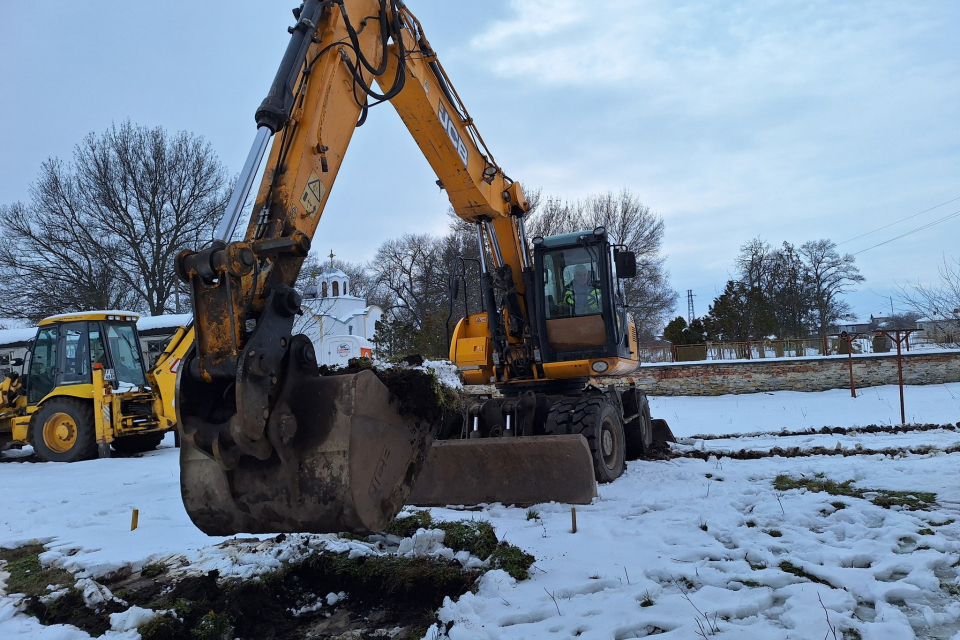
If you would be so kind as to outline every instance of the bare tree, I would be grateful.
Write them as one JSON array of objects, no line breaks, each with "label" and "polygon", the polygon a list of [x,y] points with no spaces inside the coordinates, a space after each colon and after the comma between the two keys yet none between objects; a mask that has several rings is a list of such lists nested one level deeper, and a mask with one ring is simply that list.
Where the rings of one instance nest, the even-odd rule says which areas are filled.
[{"label": "bare tree", "polygon": [[[124,278],[119,278],[102,253],[116,249],[106,238],[95,244],[88,241],[87,219],[73,204],[75,199],[70,197],[58,202],[53,210],[21,203],[0,207],[0,216],[4,221],[4,237],[0,245],[0,316],[27,319],[34,323],[49,315],[95,309],[137,308],[137,296]],[[69,193],[73,187],[64,184],[63,190]],[[33,197],[35,203],[40,199],[34,188]]]},{"label": "bare tree", "polygon": [[624,245],[637,256],[638,275],[633,280],[624,280],[624,295],[641,332],[651,337],[662,328],[669,315],[676,307],[678,295],[669,284],[669,273],[665,266],[666,257],[661,254],[664,235],[664,222],[626,188],[615,194],[611,192],[572,202],[562,201],[554,197],[540,198],[540,193],[536,192],[539,205],[529,216],[527,227],[529,237],[554,235],[591,230],[599,226],[605,227],[612,242]]},{"label": "bare tree", "polygon": [[849,305],[841,299],[841,295],[849,291],[852,286],[865,280],[854,263],[854,257],[850,254],[840,255],[836,250],[836,244],[828,239],[805,242],[798,250],[810,280],[810,290],[812,298],[812,308],[814,324],[820,335],[826,334],[831,326],[849,311]]},{"label": "bare tree", "polygon": [[[128,121],[99,135],[89,134],[75,151],[73,171],[57,175],[57,183],[74,182],[81,204],[97,227],[87,226],[91,241],[97,241],[92,232],[100,231],[118,248],[105,256],[107,260],[139,295],[152,316],[167,311],[176,280],[173,270],[174,257],[183,249],[194,248],[211,240],[214,226],[222,216],[229,194],[225,171],[209,144],[201,138],[183,131],[170,135],[162,127],[150,128],[134,125]],[[42,175],[38,186],[48,203],[54,203],[62,196],[58,190],[46,188],[51,182]]]},{"label": "bare tree", "polygon": [[740,253],[735,261],[735,265],[741,280],[749,289],[758,288],[762,290],[767,290],[774,266],[775,252],[769,243],[763,240],[759,236],[748,241],[741,246]]},{"label": "bare tree", "polygon": [[174,257],[184,248],[195,248],[211,240],[213,227],[222,215],[229,193],[225,171],[208,142],[184,131],[169,135],[164,129],[137,126],[128,121],[99,135],[91,133],[76,147],[71,165],[54,158],[43,164],[38,179],[32,187],[30,204],[8,206],[14,223],[8,225],[8,239],[0,256],[0,267],[14,275],[9,285],[24,292],[23,296],[36,303],[24,315],[41,316],[58,309],[133,308],[157,315],[173,309],[176,280],[173,269]]},{"label": "bare tree", "polygon": [[930,321],[931,328],[927,336],[940,346],[949,347],[960,347],[960,259],[945,259],[939,270],[940,283],[932,285],[924,285],[919,282],[906,284],[900,288],[899,299],[916,313]]}]

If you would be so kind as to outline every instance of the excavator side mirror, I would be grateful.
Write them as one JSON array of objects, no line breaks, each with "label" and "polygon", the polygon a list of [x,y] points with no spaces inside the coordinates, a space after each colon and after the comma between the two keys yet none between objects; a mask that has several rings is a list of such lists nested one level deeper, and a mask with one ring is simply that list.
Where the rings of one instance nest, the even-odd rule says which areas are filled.
[{"label": "excavator side mirror", "polygon": [[631,279],[636,277],[637,273],[637,269],[636,256],[634,252],[621,250],[615,250],[614,257],[618,279]]}]

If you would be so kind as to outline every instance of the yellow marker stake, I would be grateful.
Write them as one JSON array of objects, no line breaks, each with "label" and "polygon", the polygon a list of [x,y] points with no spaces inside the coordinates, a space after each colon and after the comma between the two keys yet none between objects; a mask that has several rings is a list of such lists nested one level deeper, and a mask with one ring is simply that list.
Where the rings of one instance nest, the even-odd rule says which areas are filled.
[{"label": "yellow marker stake", "polygon": [[572,529],[572,533],[577,533],[576,506],[571,506]]},{"label": "yellow marker stake", "polygon": [[131,526],[131,531],[136,530],[138,526],[138,519],[139,513],[138,509],[133,509],[132,513]]}]

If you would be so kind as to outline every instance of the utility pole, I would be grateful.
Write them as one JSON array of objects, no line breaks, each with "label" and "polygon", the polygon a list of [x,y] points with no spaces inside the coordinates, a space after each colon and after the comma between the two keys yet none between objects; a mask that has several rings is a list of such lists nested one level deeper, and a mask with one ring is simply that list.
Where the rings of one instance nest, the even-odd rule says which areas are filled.
[{"label": "utility pole", "polygon": [[688,306],[688,323],[692,323],[695,318],[694,305],[693,297],[695,297],[691,290],[687,290]]}]

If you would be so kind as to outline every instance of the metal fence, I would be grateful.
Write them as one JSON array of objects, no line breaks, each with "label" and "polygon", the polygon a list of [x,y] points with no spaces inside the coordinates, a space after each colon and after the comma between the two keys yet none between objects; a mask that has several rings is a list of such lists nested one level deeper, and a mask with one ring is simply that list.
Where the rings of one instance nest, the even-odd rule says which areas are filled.
[{"label": "metal fence", "polygon": [[[817,338],[750,341],[740,342],[711,342],[689,345],[674,345],[667,343],[640,345],[640,361],[644,363],[660,363],[706,361],[745,360],[790,357],[803,357],[833,355],[847,352],[845,343],[835,337],[823,336]],[[853,353],[873,353],[872,341],[868,338],[853,339]]]}]

